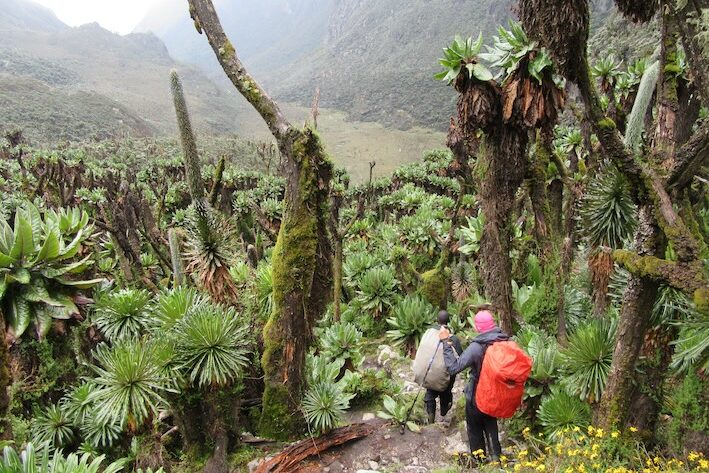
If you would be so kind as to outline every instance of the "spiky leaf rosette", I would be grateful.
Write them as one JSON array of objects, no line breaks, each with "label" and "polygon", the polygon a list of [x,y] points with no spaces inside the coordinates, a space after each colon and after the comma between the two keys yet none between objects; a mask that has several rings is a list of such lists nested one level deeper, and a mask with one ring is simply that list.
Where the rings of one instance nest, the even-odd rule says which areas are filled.
[{"label": "spiky leaf rosette", "polygon": [[244,318],[240,318],[235,309],[212,303],[203,303],[193,307],[189,314],[176,325],[176,349],[177,361],[181,369],[192,383],[201,387],[212,386],[227,386],[240,377],[243,371],[249,364],[249,356],[250,340]]},{"label": "spiky leaf rosette", "polygon": [[592,246],[605,246],[615,249],[622,248],[625,240],[632,235],[636,222],[636,210],[631,197],[628,181],[615,167],[609,167],[601,177],[593,181],[589,186],[582,211],[583,216],[587,224],[587,236]]},{"label": "spiky leaf rosette", "polygon": [[163,367],[165,360],[160,348],[156,343],[144,342],[133,339],[118,342],[112,348],[101,344],[94,353],[99,365],[93,367],[96,374],[95,382],[98,388],[88,398],[95,403],[96,413],[99,420],[126,426],[133,431],[145,421],[157,414],[160,407],[167,404],[162,395],[170,389],[173,378]]},{"label": "spiky leaf rosette", "polygon": [[565,362],[564,370],[567,374],[563,382],[569,392],[589,402],[597,402],[601,397],[606,385],[611,366],[617,324],[617,320],[594,319],[577,328],[569,337],[567,346],[562,352]]},{"label": "spiky leaf rosette", "polygon": [[451,291],[455,301],[459,302],[465,300],[474,292],[475,287],[475,270],[471,264],[466,262],[462,262],[453,268],[451,276]]},{"label": "spiky leaf rosette", "polygon": [[656,14],[659,8],[659,0],[614,0],[620,12],[626,17],[636,23],[644,23],[650,21]]},{"label": "spiky leaf rosette", "polygon": [[587,44],[589,31],[589,22],[590,14],[587,0],[521,0],[519,4],[519,15],[523,26],[528,35],[537,40],[548,49],[557,66],[559,73],[574,82],[578,82],[579,74],[583,74],[586,69],[585,65]]},{"label": "spiky leaf rosette", "polygon": [[342,420],[346,410],[349,408],[349,402],[355,395],[344,393],[337,384],[330,382],[323,382],[314,385],[307,391],[303,400],[302,407],[307,421],[317,432],[325,432],[335,427]]},{"label": "spiky leaf rosette", "polygon": [[588,425],[591,419],[590,410],[589,405],[585,403],[578,398],[570,395],[564,391],[558,388],[553,390],[552,394],[544,398],[539,409],[538,415],[541,422],[544,427],[545,434],[550,441],[555,441],[563,434],[566,429],[577,427],[584,427]]},{"label": "spiky leaf rosette", "polygon": [[150,295],[147,291],[136,289],[123,289],[104,295],[98,300],[92,320],[108,340],[112,342],[128,338],[141,336],[146,329],[150,321],[148,310]]},{"label": "spiky leaf rosette", "polygon": [[218,302],[233,304],[237,299],[237,288],[229,272],[230,263],[237,250],[234,238],[234,231],[229,222],[220,215],[216,214],[204,201],[197,201],[193,207],[190,230],[188,235],[186,256],[189,263],[185,271],[189,274],[196,274],[200,286]]},{"label": "spiky leaf rosette", "polygon": [[70,417],[58,405],[51,405],[38,413],[32,421],[32,426],[31,430],[33,441],[41,448],[48,448],[51,450],[69,445],[74,438],[74,433]]}]

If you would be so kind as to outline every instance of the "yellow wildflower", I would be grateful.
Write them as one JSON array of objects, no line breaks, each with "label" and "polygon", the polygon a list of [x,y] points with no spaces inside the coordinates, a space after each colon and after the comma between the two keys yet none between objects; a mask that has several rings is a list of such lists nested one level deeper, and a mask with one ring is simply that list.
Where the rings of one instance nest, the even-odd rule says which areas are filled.
[{"label": "yellow wildflower", "polygon": [[611,437],[615,439],[616,438],[618,438],[620,434],[619,433],[618,431],[614,431],[611,433]]},{"label": "yellow wildflower", "polygon": [[598,438],[602,438],[604,436],[604,432],[603,429],[600,428],[596,430],[595,436]]},{"label": "yellow wildflower", "polygon": [[522,432],[523,435],[525,435],[529,433],[531,429],[529,428],[531,427],[525,427]]},{"label": "yellow wildflower", "polygon": [[709,470],[709,460],[704,459],[700,459],[698,463],[699,463],[698,468],[702,470]]},{"label": "yellow wildflower", "polygon": [[693,451],[689,453],[688,458],[689,461],[695,461],[699,459],[700,457],[700,456],[697,452]]},{"label": "yellow wildflower", "polygon": [[573,429],[573,432],[580,432],[580,428],[579,426],[575,426]]},{"label": "yellow wildflower", "polygon": [[540,464],[535,468],[536,470],[541,472],[546,470],[546,466],[544,464]]},{"label": "yellow wildflower", "polygon": [[638,432],[638,429],[635,427],[631,426],[629,429],[630,431],[634,433]]}]

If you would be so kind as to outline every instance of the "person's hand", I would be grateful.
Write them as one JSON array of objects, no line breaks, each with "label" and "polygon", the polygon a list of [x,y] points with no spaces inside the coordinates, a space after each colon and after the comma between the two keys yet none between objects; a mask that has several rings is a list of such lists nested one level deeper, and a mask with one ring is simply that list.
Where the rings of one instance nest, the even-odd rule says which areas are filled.
[{"label": "person's hand", "polygon": [[443,341],[449,338],[450,336],[450,331],[444,326],[443,325],[440,329],[439,334],[439,340]]}]

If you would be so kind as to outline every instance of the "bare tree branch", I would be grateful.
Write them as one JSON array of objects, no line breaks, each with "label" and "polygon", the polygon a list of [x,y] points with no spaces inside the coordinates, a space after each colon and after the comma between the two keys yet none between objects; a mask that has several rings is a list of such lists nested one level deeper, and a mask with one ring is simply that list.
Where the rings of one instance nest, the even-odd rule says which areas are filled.
[{"label": "bare tree branch", "polygon": [[277,105],[247,71],[238,56],[234,47],[229,40],[224,31],[212,1],[208,0],[189,0],[190,13],[198,32],[206,34],[208,41],[226,74],[237,89],[249,102],[261,116],[278,142],[282,143],[286,138],[290,129],[291,125],[282,113]]}]

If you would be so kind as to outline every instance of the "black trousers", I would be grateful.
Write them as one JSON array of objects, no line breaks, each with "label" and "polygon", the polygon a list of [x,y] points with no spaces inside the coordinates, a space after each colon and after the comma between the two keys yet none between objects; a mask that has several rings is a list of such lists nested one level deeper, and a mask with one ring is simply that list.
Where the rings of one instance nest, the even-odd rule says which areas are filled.
[{"label": "black trousers", "polygon": [[455,378],[454,375],[445,391],[438,391],[427,389],[424,399],[424,403],[426,407],[426,410],[429,415],[435,415],[436,409],[436,399],[440,399],[440,410],[441,416],[445,416],[452,406],[453,397],[452,390],[455,383]]},{"label": "black trousers", "polygon": [[471,453],[481,449],[486,456],[495,459],[499,459],[501,452],[497,422],[496,418],[490,416],[479,411],[474,403],[469,400],[466,403],[466,420],[468,439]]}]

